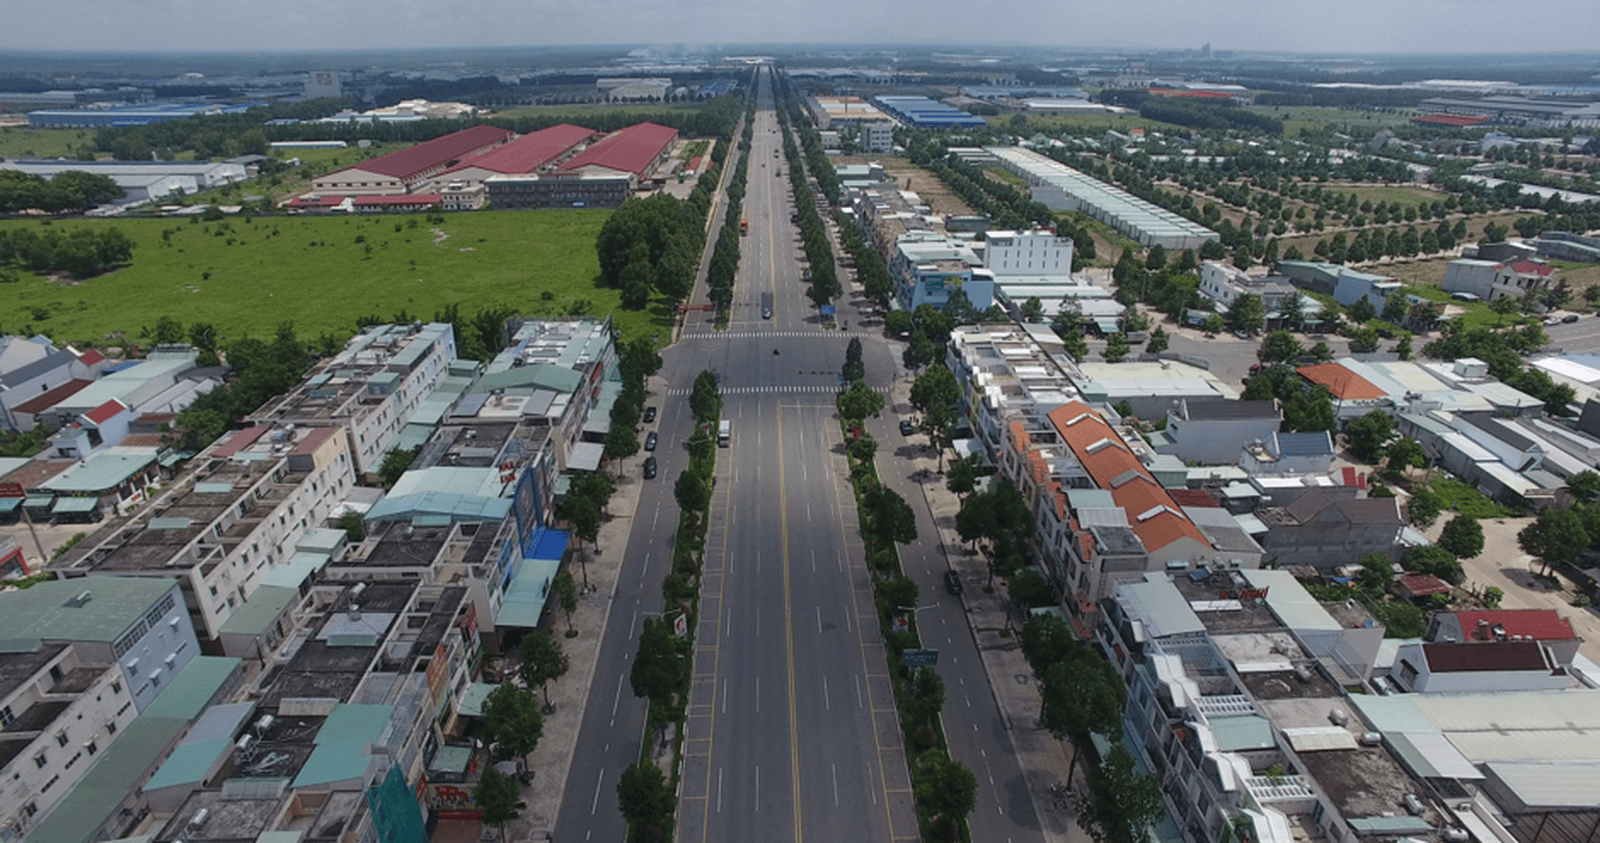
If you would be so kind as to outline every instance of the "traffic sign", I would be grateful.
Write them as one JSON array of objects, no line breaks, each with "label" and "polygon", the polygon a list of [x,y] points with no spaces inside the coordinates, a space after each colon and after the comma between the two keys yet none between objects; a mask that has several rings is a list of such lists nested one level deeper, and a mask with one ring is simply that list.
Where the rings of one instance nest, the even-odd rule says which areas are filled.
[{"label": "traffic sign", "polygon": [[902,653],[902,664],[911,667],[932,667],[937,665],[939,651],[935,649],[905,649]]}]

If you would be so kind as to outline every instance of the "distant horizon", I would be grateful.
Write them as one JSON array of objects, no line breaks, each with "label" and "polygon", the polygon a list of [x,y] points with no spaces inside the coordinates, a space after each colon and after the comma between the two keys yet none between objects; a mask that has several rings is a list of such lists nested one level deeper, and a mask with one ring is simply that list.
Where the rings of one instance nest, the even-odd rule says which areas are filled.
[{"label": "distant horizon", "polygon": [[268,5],[162,0],[57,0],[12,10],[0,35],[0,50],[83,55],[183,55],[342,54],[427,49],[568,49],[748,45],[848,49],[889,46],[915,49],[1151,52],[1200,49],[1205,43],[1220,51],[1313,56],[1445,55],[1467,57],[1522,56],[1537,64],[1548,54],[1592,55],[1600,48],[1600,21],[1593,0],[1548,0],[1528,13],[1538,35],[1521,39],[1507,38],[1508,10],[1493,0],[1280,0],[1144,0],[1137,4],[1106,4],[1085,0],[1013,0],[1001,7],[978,7],[950,0],[931,0],[919,5],[817,0],[758,6],[733,0],[613,0],[603,5],[544,0],[482,0],[467,6],[451,6],[430,0],[292,0]]},{"label": "distant horizon", "polygon": [[1232,56],[1385,59],[1398,62],[1410,58],[1455,59],[1514,58],[1526,66],[1542,66],[1562,56],[1586,56],[1597,61],[1593,76],[1600,81],[1600,48],[1543,51],[1537,59],[1523,49],[1443,51],[1326,51],[1260,48],[1230,48],[1213,45],[1170,46],[1033,44],[1029,43],[918,41],[887,42],[875,41],[840,41],[828,42],[808,40],[784,42],[766,40],[749,42],[725,41],[699,43],[671,42],[612,42],[549,44],[454,44],[341,47],[193,49],[152,47],[134,48],[0,47],[0,57],[57,56],[122,56],[148,58],[167,56],[203,57],[368,55],[402,52],[429,53],[457,53],[464,50],[491,52],[525,50],[586,52],[658,49],[676,54],[702,52],[740,54],[746,48],[772,47],[796,50],[904,50],[935,51],[954,54],[1017,51],[1180,53],[1198,53],[1206,46],[1210,46],[1212,54],[1224,53]]}]

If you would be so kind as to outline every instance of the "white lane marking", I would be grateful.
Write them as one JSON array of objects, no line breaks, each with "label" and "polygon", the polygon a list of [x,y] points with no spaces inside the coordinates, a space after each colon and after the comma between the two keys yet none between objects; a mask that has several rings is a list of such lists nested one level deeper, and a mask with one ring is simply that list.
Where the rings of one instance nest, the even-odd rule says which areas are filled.
[{"label": "white lane marking", "polygon": [[831,710],[831,698],[826,677],[824,676],[822,681],[825,701],[825,709]]},{"label": "white lane marking", "polygon": [[596,813],[599,798],[603,784],[604,768],[599,771],[593,799],[591,805],[591,816]]},{"label": "white lane marking", "polygon": [[717,797],[717,813],[721,813],[722,808],[723,790],[723,768],[719,767],[718,772]]},{"label": "white lane marking", "polygon": [[830,765],[830,771],[832,779],[834,803],[835,807],[839,806],[838,784],[837,777],[836,766],[831,764]]},{"label": "white lane marking", "polygon": [[617,687],[611,712],[612,719],[610,725],[614,726],[615,718],[620,702],[620,697],[623,686],[623,676],[619,674]]},{"label": "white lane marking", "polygon": [[856,674],[854,677],[854,682],[858,708],[864,708],[864,703],[860,679],[860,675]]}]

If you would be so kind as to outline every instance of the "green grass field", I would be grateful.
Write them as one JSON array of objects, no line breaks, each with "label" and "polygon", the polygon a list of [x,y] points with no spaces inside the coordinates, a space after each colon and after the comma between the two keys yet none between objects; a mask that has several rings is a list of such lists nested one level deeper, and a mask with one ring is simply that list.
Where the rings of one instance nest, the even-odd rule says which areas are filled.
[{"label": "green grass field", "polygon": [[[488,305],[508,305],[528,316],[615,312],[616,325],[630,336],[670,328],[671,318],[662,304],[645,313],[618,310],[619,291],[593,286],[599,271],[594,242],[609,210],[555,210],[448,214],[437,227],[420,215],[272,217],[205,223],[182,218],[56,221],[56,230],[95,225],[117,227],[137,241],[132,266],[79,283],[27,275],[0,294],[0,331],[42,331],[58,341],[101,344],[106,334],[120,330],[135,339],[161,316],[214,323],[225,341],[247,334],[267,335],[283,320],[293,320],[302,337],[352,333],[357,317],[374,314],[386,319],[403,310],[413,318],[430,318],[442,307],[455,302],[466,315]],[[42,225],[34,221],[0,222],[0,229]]]},{"label": "green grass field", "polygon": [[1284,121],[1284,136],[1290,138],[1299,137],[1303,129],[1318,131],[1329,128],[1338,132],[1348,132],[1352,130],[1374,131],[1407,123],[1411,115],[1362,110],[1323,107],[1275,106],[1246,106],[1247,110],[1260,114],[1271,116]]},{"label": "green grass field", "polygon": [[93,130],[72,128],[52,129],[30,128],[26,126],[0,126],[0,156],[11,157],[70,157],[75,149],[91,141]]}]

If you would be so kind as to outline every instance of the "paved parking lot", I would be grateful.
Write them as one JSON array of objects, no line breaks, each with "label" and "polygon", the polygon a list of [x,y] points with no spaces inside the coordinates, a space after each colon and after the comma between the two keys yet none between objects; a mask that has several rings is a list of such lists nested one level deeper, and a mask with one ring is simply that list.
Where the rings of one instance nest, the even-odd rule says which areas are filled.
[{"label": "paved parking lot", "polygon": [[[1522,552],[1515,539],[1517,534],[1532,518],[1482,519],[1485,548],[1476,559],[1462,560],[1465,575],[1464,586],[1477,591],[1494,585],[1505,593],[1500,605],[1506,609],[1555,609],[1572,622],[1575,632],[1584,641],[1579,652],[1600,665],[1600,618],[1593,610],[1574,607],[1570,602],[1577,592],[1570,583],[1559,577],[1540,576],[1541,567],[1535,559]],[[1435,541],[1449,518],[1448,512],[1427,533]]]}]

